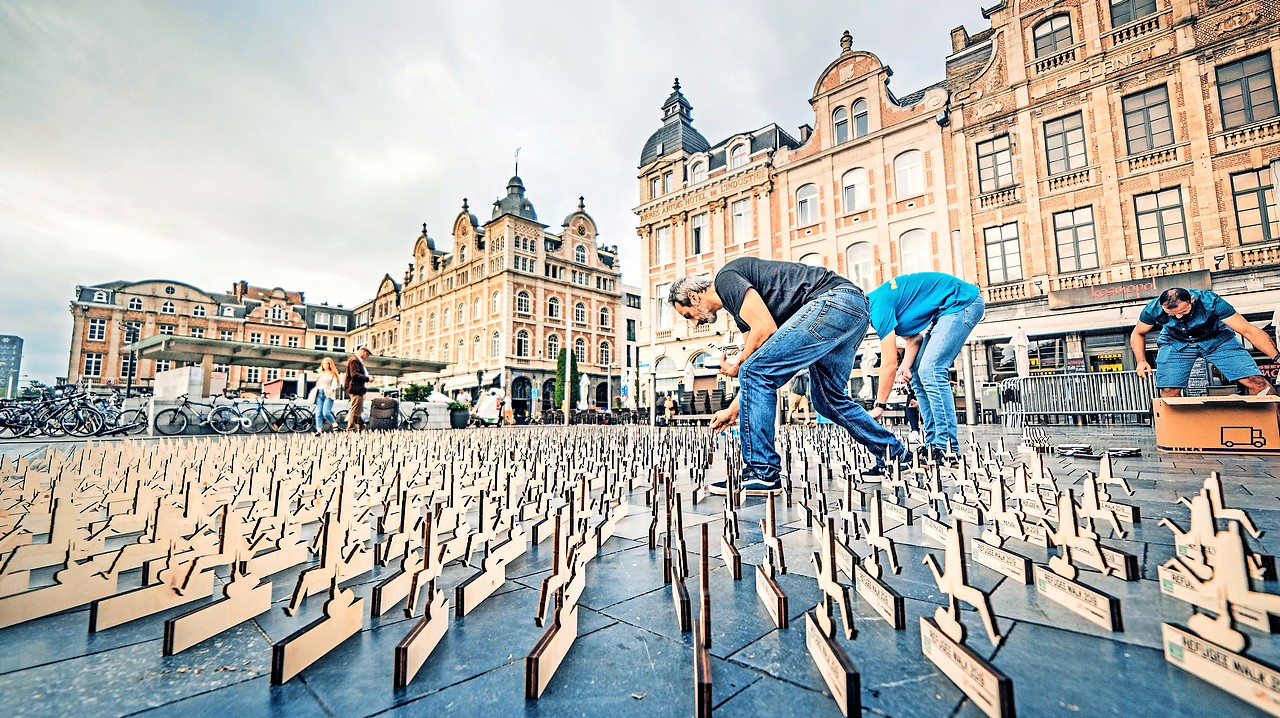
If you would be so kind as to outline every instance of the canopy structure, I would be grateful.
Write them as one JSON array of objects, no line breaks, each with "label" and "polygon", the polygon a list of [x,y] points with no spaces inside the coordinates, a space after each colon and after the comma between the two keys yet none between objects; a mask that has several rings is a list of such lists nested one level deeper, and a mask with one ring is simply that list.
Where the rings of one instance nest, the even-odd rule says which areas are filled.
[{"label": "canopy structure", "polygon": [[[179,361],[200,365],[204,372],[204,394],[208,394],[210,378],[214,364],[265,367],[305,372],[315,370],[321,359],[327,356],[336,359],[341,366],[340,356],[330,351],[170,335],[155,335],[124,347],[124,351],[137,351],[139,359]],[[447,364],[440,362],[374,355],[365,360],[366,369],[372,376],[400,378],[408,374],[424,373],[437,374],[447,368]]]}]

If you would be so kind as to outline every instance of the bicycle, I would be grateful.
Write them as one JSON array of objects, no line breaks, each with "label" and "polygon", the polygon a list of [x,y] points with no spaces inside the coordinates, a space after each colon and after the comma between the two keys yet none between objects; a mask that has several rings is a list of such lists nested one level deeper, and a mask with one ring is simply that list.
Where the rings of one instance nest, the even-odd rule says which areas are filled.
[{"label": "bicycle", "polygon": [[[169,436],[183,433],[194,419],[198,427],[207,426],[217,433],[224,435],[233,433],[242,426],[243,420],[240,412],[232,405],[205,404],[190,400],[187,394],[179,396],[180,404],[160,411],[156,416],[156,429],[162,434]],[[201,414],[198,409],[209,409],[207,413]]]},{"label": "bicycle", "polygon": [[124,399],[117,389],[108,400],[99,403],[98,409],[104,414],[105,422],[98,434],[107,436],[116,435],[134,435],[144,432],[149,426],[149,418],[147,412],[144,408],[123,409]]},{"label": "bicycle", "polygon": [[235,405],[242,420],[241,428],[248,433],[257,434],[267,429],[271,424],[271,414],[262,399],[252,400],[238,400]]},{"label": "bicycle", "polygon": [[[423,429],[427,426],[428,418],[428,413],[426,409],[419,406],[407,413],[403,408],[398,408],[396,429],[419,430]],[[338,427],[345,427],[349,414],[348,409],[342,409],[334,413]]]},{"label": "bicycle", "polygon": [[267,410],[269,425],[273,432],[280,432],[284,431],[297,433],[304,432],[314,427],[315,418],[314,413],[302,405],[297,404],[295,399],[290,399],[286,406],[275,412]]}]

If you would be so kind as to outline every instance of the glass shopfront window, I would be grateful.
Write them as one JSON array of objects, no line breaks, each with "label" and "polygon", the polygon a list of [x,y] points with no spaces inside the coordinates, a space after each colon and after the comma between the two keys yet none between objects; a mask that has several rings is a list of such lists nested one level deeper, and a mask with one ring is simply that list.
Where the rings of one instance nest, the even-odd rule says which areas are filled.
[{"label": "glass shopfront window", "polygon": [[[1086,357],[1086,365],[1089,372],[1116,372],[1132,370],[1136,364],[1128,345],[1129,332],[1109,332],[1093,335],[1087,335],[1082,338]],[[1155,331],[1149,335],[1149,361],[1154,367],[1155,342],[1154,344]]]},{"label": "glass shopfront window", "polygon": [[[1065,342],[1062,335],[1035,338],[1029,341],[1027,349],[1030,375],[1046,375],[1063,373],[1065,368]],[[1017,351],[1011,341],[987,343],[989,373],[992,381],[999,381],[1017,376]]]}]

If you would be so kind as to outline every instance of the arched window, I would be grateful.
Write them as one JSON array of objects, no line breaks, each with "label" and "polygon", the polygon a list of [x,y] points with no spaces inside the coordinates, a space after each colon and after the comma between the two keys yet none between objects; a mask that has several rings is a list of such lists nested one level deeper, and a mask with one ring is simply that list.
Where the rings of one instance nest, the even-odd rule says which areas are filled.
[{"label": "arched window", "polygon": [[853,113],[854,137],[861,137],[869,133],[869,121],[868,104],[865,100],[859,99],[853,103],[852,107]]},{"label": "arched window", "polygon": [[482,314],[482,303],[480,298],[476,297],[473,301],[472,308],[473,321],[480,321]]},{"label": "arched window", "polygon": [[834,144],[840,144],[846,142],[849,138],[849,131],[848,112],[846,108],[842,107],[838,107],[833,113],[832,118]]},{"label": "arched window", "polygon": [[517,293],[515,311],[520,314],[531,314],[531,297],[528,292],[523,290]]},{"label": "arched window", "polygon": [[447,307],[442,310],[441,320],[441,324],[442,328],[446,329],[450,327],[451,321],[451,309]]},{"label": "arched window", "polygon": [[815,223],[817,219],[817,188],[815,184],[810,183],[799,188],[796,193],[796,225],[802,227]]},{"label": "arched window", "polygon": [[729,169],[735,169],[746,164],[748,159],[748,149],[746,143],[741,143],[730,149],[729,165]]},{"label": "arched window", "polygon": [[701,183],[707,179],[707,173],[706,164],[702,162],[695,162],[690,169],[690,183],[693,184]]},{"label": "arched window", "polygon": [[460,364],[463,361],[465,356],[464,341],[462,338],[459,338],[457,345],[457,360]]},{"label": "arched window", "polygon": [[143,307],[142,299],[134,297],[130,299],[128,305],[128,309],[131,311],[141,311]]},{"label": "arched window", "polygon": [[587,261],[587,252],[585,247],[581,245],[575,246],[574,257],[576,263],[585,264]]},{"label": "arched window", "polygon": [[491,314],[495,314],[499,313],[501,304],[499,291],[494,291],[491,296]]},{"label": "arched window", "polygon": [[421,316],[419,316],[416,321],[416,336],[420,338],[423,334],[423,320]]},{"label": "arched window", "polygon": [[464,243],[458,247],[458,258],[459,264],[465,263],[467,260],[467,247]]},{"label": "arched window", "polygon": [[499,357],[501,344],[500,339],[500,333],[495,330],[491,335],[490,357],[495,358]]},{"label": "arched window", "polygon": [[690,359],[691,366],[695,369],[701,369],[706,368],[705,365],[710,358],[710,354],[707,352],[699,352]]},{"label": "arched window", "polygon": [[1073,34],[1069,16],[1065,14],[1060,14],[1045,20],[1036,25],[1033,30],[1033,34],[1036,58],[1051,55],[1064,50],[1073,44]]},{"label": "arched window", "polygon": [[587,312],[585,304],[580,302],[575,304],[574,313],[574,322],[577,324],[585,324],[587,320]]},{"label": "arched window", "polygon": [[106,302],[107,298],[107,292],[102,290],[95,290],[93,297],[93,302]]},{"label": "arched window", "polygon": [[274,305],[271,310],[271,319],[279,321],[284,319],[284,313],[282,307],[278,305]]},{"label": "arched window", "polygon": [[655,372],[658,374],[670,373],[674,372],[676,368],[673,360],[665,356],[660,358],[655,364]]},{"label": "arched window", "polygon": [[442,362],[446,363],[450,363],[450,346],[447,342],[441,345],[441,357]]},{"label": "arched window", "polygon": [[176,312],[175,306],[173,302],[167,301],[162,304],[161,311],[162,314],[175,314]]},{"label": "arched window", "polygon": [[530,346],[529,347],[530,339],[528,330],[521,329],[516,332],[515,339],[515,355],[519,357],[525,357],[529,356]]},{"label": "arched window", "polygon": [[207,312],[206,308],[202,305],[197,305],[193,308],[192,315],[194,317],[207,317]]},{"label": "arched window", "polygon": [[547,336],[546,343],[546,358],[551,359],[557,359],[560,348],[560,337],[556,334],[552,333]]},{"label": "arched window", "polygon": [[598,363],[607,366],[611,361],[611,347],[610,343],[606,341],[602,341],[599,345]]},{"label": "arched window", "polygon": [[869,207],[869,186],[867,170],[863,168],[854,168],[845,173],[842,180],[843,192],[843,210],[846,214],[863,211]]},{"label": "arched window", "polygon": [[433,334],[437,331],[437,316],[435,312],[431,312],[428,318],[428,325],[427,329],[428,333]]},{"label": "arched window", "polygon": [[427,348],[426,357],[428,361],[435,361],[436,351],[434,346],[432,346]]},{"label": "arched window", "polygon": [[579,337],[574,340],[574,351],[577,363],[583,363],[587,362],[586,344],[584,338]]},{"label": "arched window", "polygon": [[472,361],[479,361],[481,357],[481,338],[478,334],[473,337],[471,357]]},{"label": "arched window", "polygon": [[917,196],[924,192],[923,162],[922,153],[918,150],[909,150],[899,155],[894,161],[896,198],[900,200]]},{"label": "arched window", "polygon": [[600,328],[609,328],[611,325],[611,314],[608,307],[602,307],[599,312]]},{"label": "arched window", "polygon": [[457,306],[457,324],[461,326],[466,323],[466,306],[465,302],[459,302]]},{"label": "arched window", "polygon": [[799,263],[811,266],[821,267],[825,266],[822,256],[817,253],[809,253],[799,258]]},{"label": "arched window", "polygon": [[548,298],[547,303],[547,316],[551,319],[561,319],[561,301],[556,297],[553,296]]},{"label": "arched window", "polygon": [[926,231],[922,229],[913,229],[902,234],[899,241],[899,247],[901,274],[932,271],[933,267],[929,237]]},{"label": "arched window", "polygon": [[876,287],[876,283],[873,248],[870,242],[858,242],[849,246],[846,251],[847,274],[856,285],[868,291]]}]

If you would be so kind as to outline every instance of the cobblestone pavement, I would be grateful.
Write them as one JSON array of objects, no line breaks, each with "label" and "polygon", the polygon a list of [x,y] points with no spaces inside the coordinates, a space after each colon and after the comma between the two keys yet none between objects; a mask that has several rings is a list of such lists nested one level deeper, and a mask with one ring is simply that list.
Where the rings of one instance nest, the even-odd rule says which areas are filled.
[{"label": "cobblestone pavement", "polygon": [[[365,620],[362,631],[283,686],[269,685],[271,646],[293,629],[283,613],[297,569],[275,576],[273,610],[176,657],[161,656],[162,622],[185,609],[162,613],[98,633],[87,632],[87,607],[0,630],[0,713],[11,716],[81,715],[286,716],[440,715],[459,716],[661,716],[693,714],[692,636],[677,627],[670,589],[664,584],[661,552],[648,549],[649,511],[637,494],[616,533],[587,568],[587,585],[581,598],[579,637],[541,700],[524,700],[524,658],[543,631],[532,623],[541,580],[548,573],[549,549],[536,546],[513,563],[499,592],[453,624],[418,676],[403,690],[392,685],[392,653],[410,625],[399,610]],[[1080,580],[1120,598],[1124,631],[1110,632],[1037,596],[1035,589],[969,562],[970,582],[989,592],[1005,638],[998,648],[990,646],[973,611],[965,611],[971,646],[1012,679],[1019,716],[1161,716],[1254,715],[1254,708],[1165,663],[1160,628],[1162,621],[1185,622],[1190,606],[1161,596],[1155,569],[1174,554],[1172,533],[1156,523],[1166,516],[1185,526],[1188,514],[1175,498],[1194,495],[1210,471],[1222,472],[1227,503],[1247,510],[1264,534],[1260,550],[1275,555],[1280,547],[1280,458],[1160,454],[1154,448],[1148,427],[1099,427],[1048,431],[1050,441],[1140,447],[1143,455],[1115,460],[1114,468],[1130,483],[1135,496],[1115,498],[1141,507],[1142,521],[1123,538],[1105,542],[1138,557],[1142,580],[1130,582],[1085,572]],[[711,560],[710,583],[714,606],[712,664],[715,709],[723,715],[830,716],[839,714],[806,648],[803,614],[820,600],[810,555],[817,545],[798,508],[779,505],[778,520],[789,571],[778,580],[789,597],[790,629],[775,630],[756,593],[750,565],[736,582],[720,560]],[[902,572],[885,580],[906,598],[906,630],[895,631],[859,598],[853,603],[858,635],[843,644],[861,672],[863,713],[870,716],[976,716],[981,714],[921,653],[920,620],[945,602],[922,558],[943,551],[916,527],[892,527]],[[701,524],[719,537],[723,499],[713,496],[686,508],[686,534],[696,562]],[[739,544],[745,564],[761,561],[763,500],[750,498],[740,513],[744,532]],[[1099,461],[1049,456],[1045,459],[1063,487],[1077,485]],[[1252,631],[1251,656],[1280,665],[1277,640]],[[1043,564],[1050,554],[1041,547],[1011,539],[1005,546]],[[1016,455],[1017,434],[986,427],[975,435],[981,443],[1004,439]],[[349,584],[364,599],[388,569],[376,569]],[[442,576],[447,594],[474,569],[450,564]],[[0,445],[4,455],[38,453],[38,443]],[[724,463],[717,459],[710,477],[723,476]],[[322,601],[312,598],[306,608],[315,614]]]}]

